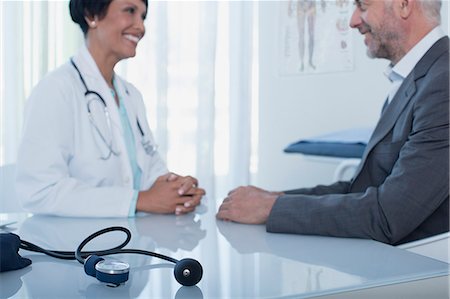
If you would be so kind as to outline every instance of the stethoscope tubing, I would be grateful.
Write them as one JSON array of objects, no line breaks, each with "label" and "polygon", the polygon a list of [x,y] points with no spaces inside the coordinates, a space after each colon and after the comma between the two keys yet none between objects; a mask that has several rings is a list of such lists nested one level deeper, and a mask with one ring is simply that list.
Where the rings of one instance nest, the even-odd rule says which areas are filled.
[{"label": "stethoscope tubing", "polygon": [[[110,159],[111,155],[119,156],[120,152],[113,149],[113,141],[108,142],[108,141],[97,126],[94,121],[90,106],[93,101],[100,101],[104,107],[103,109],[105,115],[108,128],[112,133],[112,127],[110,119],[110,115],[108,109],[107,103],[99,93],[95,91],[89,89],[79,69],[71,57],[70,61],[73,67],[75,68],[82,83],[85,88],[84,96],[86,97],[91,94],[97,98],[95,99],[90,99],[87,104],[88,115],[89,119],[95,130],[100,137],[103,143],[105,143],[109,150],[109,152],[106,156],[102,156],[101,159],[104,160]],[[157,145],[152,145],[150,140],[146,140],[145,134],[143,129],[137,117],[136,121],[138,129],[141,135],[142,140],[141,142],[144,149],[147,154],[152,155],[156,151]],[[125,93],[129,94],[128,89]]]},{"label": "stethoscope tubing", "polygon": [[[42,253],[55,258],[67,260],[77,260],[79,263],[84,264],[86,258],[92,255],[102,256],[127,253],[132,254],[138,254],[150,256],[165,260],[176,264],[179,260],[154,252],[138,249],[123,249],[131,240],[131,233],[127,228],[118,226],[104,228],[94,233],[89,236],[81,242],[76,251],[62,251],[45,249],[30,242],[23,240],[22,239],[19,247],[24,250],[35,252]],[[126,239],[119,245],[110,249],[93,251],[82,251],[83,247],[91,241],[101,235],[107,233],[114,231],[122,231],[127,235]]]}]

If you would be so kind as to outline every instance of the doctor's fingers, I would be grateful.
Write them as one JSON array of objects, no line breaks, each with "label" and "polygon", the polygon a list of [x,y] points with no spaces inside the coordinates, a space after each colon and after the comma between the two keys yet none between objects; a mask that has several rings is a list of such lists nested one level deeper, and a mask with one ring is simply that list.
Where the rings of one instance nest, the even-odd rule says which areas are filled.
[{"label": "doctor's fingers", "polygon": [[180,176],[174,173],[170,172],[170,174],[169,172],[166,180],[169,182],[172,182],[178,180],[176,179],[180,178]]},{"label": "doctor's fingers", "polygon": [[198,187],[198,180],[190,176],[186,176],[181,179],[181,185],[179,189],[178,190],[179,195],[187,195],[187,194],[190,190],[195,189]]},{"label": "doctor's fingers", "polygon": [[186,207],[182,205],[178,205],[175,210],[175,214],[178,215],[187,214],[193,212],[195,209],[195,207]]},{"label": "doctor's fingers", "polygon": [[195,194],[197,195],[187,196],[182,196],[181,199],[183,201],[178,204],[182,205],[187,208],[195,207],[199,205],[203,196],[202,194]]},{"label": "doctor's fingers", "polygon": [[177,178],[178,177],[174,174],[170,172],[160,176],[155,180],[154,185],[157,184],[161,185],[165,183],[170,183],[176,180]]},{"label": "doctor's fingers", "polygon": [[175,214],[179,215],[189,213],[194,211],[197,205],[198,206],[199,205],[201,200],[201,196],[183,196],[183,202],[182,202],[176,206],[175,210]]},{"label": "doctor's fingers", "polygon": [[163,182],[171,182],[175,181],[179,178],[182,177],[172,172],[169,172],[165,174],[158,177],[156,181]]},{"label": "doctor's fingers", "polygon": [[181,195],[179,196],[192,196],[197,195],[202,196],[206,194],[206,191],[202,188],[197,187],[193,186],[192,187]]}]

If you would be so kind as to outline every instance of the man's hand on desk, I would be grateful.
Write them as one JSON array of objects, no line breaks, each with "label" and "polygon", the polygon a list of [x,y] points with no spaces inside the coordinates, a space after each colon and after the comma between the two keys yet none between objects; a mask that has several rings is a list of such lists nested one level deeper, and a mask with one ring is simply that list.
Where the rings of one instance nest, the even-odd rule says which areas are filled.
[{"label": "man's hand on desk", "polygon": [[277,197],[281,195],[281,192],[271,192],[252,186],[248,186],[246,187],[239,187],[229,192],[228,196],[223,201],[216,216],[219,219],[243,223],[250,224],[265,224]]},{"label": "man's hand on desk", "polygon": [[198,182],[195,178],[188,176],[185,177],[177,175],[173,173],[169,173],[159,177],[149,190],[139,192],[136,208],[137,211],[149,212],[165,214],[170,213],[174,213],[178,215],[189,213],[195,210],[196,206],[200,204],[202,196],[205,195],[205,190],[198,187]]}]

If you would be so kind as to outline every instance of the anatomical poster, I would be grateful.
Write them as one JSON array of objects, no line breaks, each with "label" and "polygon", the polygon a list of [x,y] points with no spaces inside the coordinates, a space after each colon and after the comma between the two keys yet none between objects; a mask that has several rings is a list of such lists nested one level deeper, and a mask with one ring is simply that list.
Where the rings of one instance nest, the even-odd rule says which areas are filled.
[{"label": "anatomical poster", "polygon": [[353,53],[351,29],[349,25],[351,16],[354,8],[352,0],[290,0],[279,2],[280,8],[279,45],[279,70],[281,75],[300,75],[330,72],[349,71],[353,70]]}]

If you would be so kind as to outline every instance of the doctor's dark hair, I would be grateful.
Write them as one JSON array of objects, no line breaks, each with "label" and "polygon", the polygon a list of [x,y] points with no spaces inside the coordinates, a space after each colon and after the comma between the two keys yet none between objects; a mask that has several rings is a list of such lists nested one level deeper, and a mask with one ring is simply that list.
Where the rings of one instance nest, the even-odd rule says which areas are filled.
[{"label": "doctor's dark hair", "polygon": [[[86,16],[91,17],[98,16],[99,19],[102,19],[106,14],[109,6],[113,0],[70,0],[69,7],[70,13],[72,20],[80,26],[85,36],[89,28],[89,27],[85,19]],[[148,0],[142,0],[145,4],[148,8]]]}]

